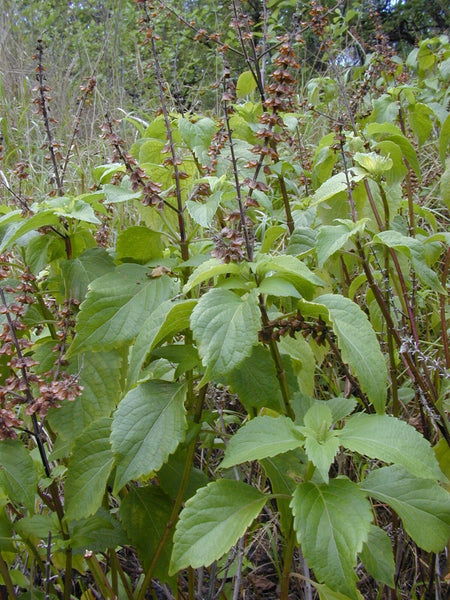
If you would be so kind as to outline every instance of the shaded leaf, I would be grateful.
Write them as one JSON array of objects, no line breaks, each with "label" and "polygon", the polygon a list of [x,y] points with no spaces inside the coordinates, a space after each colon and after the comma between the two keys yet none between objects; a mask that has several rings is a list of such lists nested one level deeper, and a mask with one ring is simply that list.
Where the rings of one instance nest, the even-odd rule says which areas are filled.
[{"label": "shaded leaf", "polygon": [[30,511],[34,512],[35,496],[37,492],[38,474],[32,459],[22,442],[18,439],[14,440],[8,439],[0,442],[0,485],[4,490],[6,494],[12,502],[22,504]]},{"label": "shaded leaf", "polygon": [[391,542],[389,537],[386,532],[378,527],[371,525],[367,542],[364,543],[362,551],[360,553],[360,557],[368,573],[378,581],[387,585],[393,589],[395,586],[394,578],[395,568],[395,564]]},{"label": "shaded leaf", "polygon": [[[132,544],[137,550],[145,570],[148,568],[169,521],[173,505],[172,500],[158,487],[153,485],[140,488],[132,487],[121,503],[120,510],[120,517],[124,528]],[[168,570],[172,548],[172,535],[165,544],[154,571],[155,577],[164,582],[169,581]]]}]

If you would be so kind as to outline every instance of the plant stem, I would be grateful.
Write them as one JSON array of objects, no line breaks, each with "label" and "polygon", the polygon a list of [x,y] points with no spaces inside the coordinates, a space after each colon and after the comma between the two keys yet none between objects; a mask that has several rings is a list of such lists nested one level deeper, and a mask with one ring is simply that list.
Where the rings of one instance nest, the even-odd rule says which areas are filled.
[{"label": "plant stem", "polygon": [[[151,562],[147,570],[143,581],[137,595],[136,600],[144,600],[147,588],[150,584],[155,569],[164,547],[178,519],[179,512],[184,501],[184,498],[189,479],[195,453],[197,440],[199,433],[198,431],[186,449],[186,457],[183,472],[175,501],[167,525],[155,551]],[[193,421],[196,423],[200,422],[204,398],[206,393],[207,386],[204,386],[199,392]]]},{"label": "plant stem", "polygon": [[288,600],[289,596],[289,586],[290,576],[294,552],[296,544],[296,533],[293,527],[293,521],[292,521],[290,530],[284,554],[283,568],[281,578],[280,600]]},{"label": "plant stem", "polygon": [[14,600],[17,598],[11,578],[9,572],[8,566],[5,561],[0,550],[0,573],[3,579],[5,585],[7,589],[9,599]]}]

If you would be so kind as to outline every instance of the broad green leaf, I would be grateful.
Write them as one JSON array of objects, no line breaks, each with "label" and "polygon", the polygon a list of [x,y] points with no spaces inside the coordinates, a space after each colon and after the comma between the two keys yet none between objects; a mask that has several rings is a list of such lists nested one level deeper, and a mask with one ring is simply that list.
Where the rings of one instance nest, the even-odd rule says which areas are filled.
[{"label": "broad green leaf", "polygon": [[389,415],[375,415],[360,413],[349,418],[344,427],[339,433],[341,444],[350,450],[387,462],[397,463],[418,477],[430,479],[439,479],[442,475],[432,448],[427,440],[415,429],[403,421]]},{"label": "broad green leaf", "polygon": [[[351,600],[348,596],[339,592],[330,589],[328,586],[314,582],[311,583],[318,592],[319,596],[319,600]],[[364,599],[357,589],[356,594],[356,598],[359,600],[364,600]]]},{"label": "broad green leaf", "polygon": [[[120,510],[120,518],[124,528],[132,544],[137,550],[145,569],[148,568],[170,519],[173,504],[171,499],[157,486],[152,485],[139,488],[132,487],[121,503]],[[155,577],[164,582],[169,581],[168,570],[172,548],[172,541],[171,536],[165,544],[154,571]]]},{"label": "broad green leaf", "polygon": [[118,235],[116,246],[117,260],[123,262],[136,262],[140,264],[144,264],[151,260],[162,256],[163,246],[161,234],[146,227],[140,226],[134,226],[126,229]]},{"label": "broad green leaf", "polygon": [[389,140],[397,144],[400,148],[404,157],[413,169],[416,175],[420,180],[421,176],[421,172],[419,163],[416,152],[410,141],[406,138],[398,127],[392,123],[379,123],[375,122],[369,124],[366,129],[367,134],[375,139],[384,140]]},{"label": "broad green leaf", "polygon": [[52,532],[53,539],[54,539],[60,536],[60,527],[56,513],[56,512],[46,514],[37,514],[17,520],[14,525],[14,528],[23,539],[28,539],[30,536],[42,539],[48,539],[49,532]]},{"label": "broad green leaf", "polygon": [[260,512],[269,498],[254,488],[241,482],[223,479],[213,482],[202,488],[193,497],[188,500],[177,524],[174,539],[174,547],[170,566],[169,574],[173,574],[189,566],[195,569],[204,566],[208,566],[223,555],[236,543]]},{"label": "broad green leaf", "polygon": [[120,545],[123,545],[129,542],[121,525],[117,518],[101,507],[96,514],[85,519],[80,520],[71,524],[70,529],[71,536],[70,543],[70,547],[73,548],[75,554],[84,554],[85,550],[90,550],[94,552],[103,552],[109,548],[115,548]]},{"label": "broad green leaf", "polygon": [[443,124],[441,130],[439,138],[439,153],[442,163],[445,164],[448,150],[450,143],[450,115],[449,113]]},{"label": "broad green leaf", "polygon": [[244,71],[239,77],[236,86],[236,94],[238,99],[243,98],[248,95],[252,93],[257,87],[257,83],[251,71]]},{"label": "broad green leaf", "polygon": [[205,202],[200,202],[192,200],[186,200],[186,207],[192,219],[202,227],[206,228],[210,227],[221,201],[221,192],[215,192]]},{"label": "broad green leaf", "polygon": [[198,160],[202,165],[206,165],[210,163],[210,157],[208,156],[208,152],[212,138],[217,128],[213,120],[207,117],[201,118],[193,122],[189,119],[181,117],[178,120],[178,128],[183,140],[194,154]]},{"label": "broad green leaf", "polygon": [[261,459],[278,455],[302,446],[304,441],[302,436],[292,420],[284,416],[273,418],[269,416],[261,416],[251,420],[233,435],[226,450],[224,459],[221,464],[221,468],[228,468],[234,465],[249,461]]},{"label": "broad green leaf", "polygon": [[100,220],[96,217],[93,209],[90,205],[79,198],[69,197],[71,196],[62,196],[40,202],[38,206],[40,210],[51,209],[57,217],[73,218],[77,220],[99,225],[101,224]]},{"label": "broad green leaf", "polygon": [[450,209],[450,158],[448,158],[445,163],[445,169],[441,177],[440,184],[440,190],[444,203],[449,211]]},{"label": "broad green leaf", "polygon": [[114,414],[111,437],[112,448],[116,458],[116,478],[114,488],[117,493],[128,481],[151,473],[158,470],[175,450],[184,436],[186,425],[184,402],[186,390],[185,386],[161,381],[149,381],[141,384],[127,393]]},{"label": "broad green leaf", "polygon": [[311,252],[316,247],[317,241],[317,232],[313,229],[309,227],[296,227],[296,228],[290,238],[286,251],[287,254],[299,257],[303,256]]},{"label": "broad green leaf", "polygon": [[[346,174],[342,172],[332,176],[323,183],[315,192],[311,206],[315,206],[322,203],[330,200],[340,193],[347,191],[347,181]],[[349,177],[350,185],[353,185],[360,181],[367,176],[367,172],[362,169],[356,167],[351,170]]]},{"label": "broad green leaf", "polygon": [[401,518],[406,531],[418,546],[429,552],[437,553],[443,550],[450,537],[450,496],[448,492],[434,481],[415,477],[400,466],[394,465],[373,470],[360,485],[361,489],[381,502],[388,504]]},{"label": "broad green leaf", "polygon": [[37,492],[38,475],[33,461],[22,442],[18,439],[14,440],[8,439],[0,442],[0,485],[6,494],[13,503],[23,504],[29,510],[33,513],[35,501],[35,496]]},{"label": "broad green leaf", "polygon": [[419,278],[423,284],[440,293],[446,293],[443,288],[436,273],[427,265],[425,256],[424,241],[404,235],[397,231],[391,230],[387,230],[376,234],[373,238],[374,243],[380,243],[389,247],[394,248],[410,257]]},{"label": "broad green leaf", "polygon": [[78,257],[73,259],[60,261],[60,266],[64,282],[65,292],[65,296],[82,302],[87,294],[89,284],[94,280],[106,274],[114,269],[114,262],[110,255],[103,248],[92,248],[85,251]]},{"label": "broad green leaf", "polygon": [[330,430],[332,422],[332,414],[330,408],[324,403],[314,403],[306,413],[304,419],[305,425],[298,428],[305,438],[305,451],[308,457],[317,468],[324,481],[328,484],[328,474],[330,467],[339,448],[339,440],[336,432]]},{"label": "broad green leaf", "polygon": [[312,299],[317,287],[324,287],[324,281],[316,275],[300,260],[294,256],[288,255],[278,255],[276,256],[264,256],[256,263],[256,274],[259,276],[273,276],[273,272],[279,277],[293,284],[303,297],[307,299]]},{"label": "broad green leaf", "polygon": [[433,122],[432,118],[434,115],[434,111],[428,106],[420,102],[416,102],[414,105],[410,105],[407,117],[412,129],[418,140],[419,146],[422,146],[425,141],[429,138],[433,128]]},{"label": "broad green leaf", "polygon": [[239,274],[242,268],[236,263],[223,263],[215,258],[213,258],[204,262],[195,269],[189,278],[183,289],[183,293],[186,294],[196,286],[218,275],[227,274]]},{"label": "broad green leaf", "polygon": [[81,305],[76,328],[77,334],[72,345],[69,350],[69,355],[91,350],[95,351],[116,348],[130,343],[138,334],[146,317],[162,302],[170,298],[174,291],[174,282],[167,276],[152,278],[148,269],[144,266],[133,264],[125,264],[118,267],[112,272],[107,274],[92,282],[85,300]]},{"label": "broad green leaf", "polygon": [[59,438],[69,441],[71,446],[75,440],[90,423],[102,417],[109,416],[115,408],[120,396],[123,376],[122,369],[123,353],[116,350],[104,352],[87,353],[71,364],[71,371],[77,373],[81,371],[79,382],[83,388],[82,395],[72,402],[64,402],[60,408],[51,410],[48,416],[52,429],[57,433]]},{"label": "broad green leaf", "polygon": [[22,236],[43,226],[56,225],[60,222],[53,210],[44,210],[24,219],[22,216],[22,211],[13,211],[0,218],[0,227],[9,224],[2,235],[0,243],[0,253],[9,247]]},{"label": "broad green leaf", "polygon": [[387,395],[387,371],[385,361],[374,331],[366,315],[357,304],[345,297],[338,295],[326,294],[315,299],[314,303],[321,304],[328,309],[330,320],[337,338],[338,345],[341,351],[343,361],[350,366],[351,371],[355,374],[359,381],[362,389],[366,394],[378,413],[383,413]]},{"label": "broad green leaf", "polygon": [[393,589],[395,586],[394,578],[395,568],[395,564],[391,542],[389,537],[386,532],[378,527],[371,525],[367,542],[364,543],[362,551],[360,553],[360,557],[368,573],[378,581],[387,585]]},{"label": "broad green leaf", "polygon": [[252,349],[258,342],[258,333],[261,326],[257,295],[253,292],[241,297],[228,290],[217,288],[209,291],[199,300],[191,315],[191,325],[194,337],[198,345],[199,353],[206,370],[204,379],[208,380],[216,376],[223,376],[230,372],[252,353]]},{"label": "broad green leaf", "polygon": [[16,547],[13,541],[14,535],[12,529],[12,524],[10,519],[4,507],[0,508],[0,552],[6,551],[9,552],[16,552]]},{"label": "broad green leaf", "polygon": [[266,276],[258,287],[260,293],[276,297],[286,297],[301,298],[301,295],[292,283],[278,276]]},{"label": "broad green leaf", "polygon": [[[290,361],[283,360],[286,364],[292,363],[292,370],[297,380],[299,390],[304,394],[309,395],[314,395],[315,384],[314,377],[316,364],[316,360],[310,345],[304,338],[301,333],[296,333],[295,337],[287,336],[283,336],[278,343],[281,355],[289,355]],[[285,371],[287,372],[286,366]]]},{"label": "broad green leaf", "polygon": [[317,251],[319,267],[322,267],[327,259],[344,246],[350,238],[358,233],[362,233],[366,222],[366,219],[354,224],[348,222],[340,223],[337,225],[322,225],[319,229],[317,237]]},{"label": "broad green leaf", "polygon": [[346,594],[354,600],[358,598],[356,587],[357,578],[354,571],[357,555],[362,549],[363,543],[367,540],[372,519],[372,513],[370,504],[356,484],[345,478],[331,479],[329,484],[302,483],[297,486],[291,504],[294,516],[294,527],[305,558],[320,582],[323,582],[333,590]]},{"label": "broad green leaf", "polygon": [[189,319],[197,300],[186,300],[178,303],[170,301],[164,302],[156,308],[145,320],[132,348],[129,363],[129,367],[127,377],[127,383],[128,389],[138,381],[141,369],[145,361],[151,350],[164,340],[172,336],[181,332],[189,327]]},{"label": "broad green leaf", "polygon": [[356,162],[370,174],[375,177],[381,177],[385,171],[389,171],[393,166],[393,162],[390,158],[385,156],[381,156],[374,152],[365,152],[367,153],[356,152],[353,157]]},{"label": "broad green leaf", "polygon": [[112,420],[108,417],[103,417],[91,423],[76,441],[68,465],[68,469],[65,487],[65,503],[66,517],[70,520],[75,520],[87,517],[97,512],[101,505],[105,491],[106,484],[113,465],[114,459],[110,444],[110,437]]},{"label": "broad green leaf", "polygon": [[125,202],[130,200],[139,199],[142,197],[142,190],[133,191],[128,177],[125,177],[119,185],[113,185],[108,183],[103,186],[102,190],[104,191],[106,198],[106,204],[113,204]]}]

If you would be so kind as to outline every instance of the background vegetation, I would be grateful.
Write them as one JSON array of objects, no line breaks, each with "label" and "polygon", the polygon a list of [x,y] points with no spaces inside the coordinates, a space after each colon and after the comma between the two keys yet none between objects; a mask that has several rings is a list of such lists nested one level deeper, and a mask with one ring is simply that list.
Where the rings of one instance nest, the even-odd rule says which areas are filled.
[{"label": "background vegetation", "polygon": [[302,3],[291,0],[150,2],[114,0],[61,3],[4,0],[0,21],[1,164],[0,177],[0,593],[9,598],[73,598],[306,599],[445,598],[448,593],[449,485],[450,471],[448,302],[450,171],[450,77],[449,10],[446,2]]}]

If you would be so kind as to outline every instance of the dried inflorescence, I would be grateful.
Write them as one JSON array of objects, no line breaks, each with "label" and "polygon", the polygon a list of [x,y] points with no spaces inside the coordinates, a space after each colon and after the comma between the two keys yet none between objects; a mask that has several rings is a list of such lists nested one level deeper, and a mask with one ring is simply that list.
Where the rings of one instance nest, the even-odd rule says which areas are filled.
[{"label": "dried inflorescence", "polygon": [[222,228],[221,232],[213,235],[213,240],[216,248],[210,254],[225,263],[236,262],[241,262],[246,259],[246,255],[245,240],[243,236],[239,231],[226,226],[227,227]]},{"label": "dried inflorescence", "polygon": [[0,391],[0,440],[17,438],[17,429],[23,426],[23,412],[27,415],[37,415],[41,418],[45,417],[50,408],[59,407],[64,400],[73,401],[80,395],[82,390],[77,377],[61,371],[61,367],[64,363],[62,356],[64,351],[67,334],[72,332],[74,325],[72,307],[64,307],[56,319],[56,336],[59,341],[55,346],[55,368],[46,373],[39,373],[39,364],[30,354],[32,343],[27,335],[29,328],[25,320],[28,308],[36,302],[36,278],[27,268],[23,268],[16,282],[11,283],[14,274],[11,264],[12,258],[10,254],[0,255],[0,313],[5,317],[0,336],[0,358],[6,371]]},{"label": "dried inflorescence", "polygon": [[315,340],[318,345],[323,345],[330,333],[326,323],[319,317],[315,322],[311,323],[306,321],[298,310],[295,315],[288,318],[283,317],[270,321],[259,333],[259,339],[262,343],[266,344],[273,340],[277,341],[283,336],[288,335],[293,338],[300,331],[305,338],[310,336]]}]

